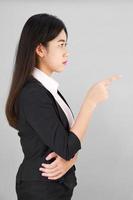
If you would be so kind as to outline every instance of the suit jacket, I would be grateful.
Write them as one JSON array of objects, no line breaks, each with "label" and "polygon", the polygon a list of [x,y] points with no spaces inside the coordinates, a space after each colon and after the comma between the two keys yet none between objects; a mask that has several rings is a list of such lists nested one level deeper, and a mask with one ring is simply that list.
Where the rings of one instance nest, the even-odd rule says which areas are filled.
[{"label": "suit jacket", "polygon": [[[65,175],[60,178],[56,180],[51,180],[46,177],[41,175],[42,172],[38,170],[42,163],[51,163],[56,159],[54,158],[48,161],[45,159],[48,154],[53,151],[66,160],[70,160],[74,156],[77,151],[81,149],[81,143],[77,136],[73,132],[69,130],[69,123],[67,118],[64,112],[52,94],[43,86],[41,82],[36,79],[31,75],[22,88],[17,100],[18,104],[18,122],[17,126],[19,131],[18,132],[19,138],[20,136],[20,141],[24,155],[24,159],[20,165],[18,171],[16,175],[16,181],[18,182],[22,180],[42,180],[46,182],[52,181],[59,182],[66,185],[67,187],[72,188],[77,185],[77,179],[75,173],[76,168],[74,164]],[[61,97],[67,104],[70,107],[64,98],[58,90],[58,93]]]}]

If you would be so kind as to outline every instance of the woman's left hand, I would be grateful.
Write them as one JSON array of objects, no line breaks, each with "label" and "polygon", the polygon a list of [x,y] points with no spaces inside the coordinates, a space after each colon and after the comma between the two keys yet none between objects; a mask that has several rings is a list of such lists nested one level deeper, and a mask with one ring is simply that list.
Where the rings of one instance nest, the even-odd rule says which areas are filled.
[{"label": "woman's left hand", "polygon": [[42,176],[47,176],[49,180],[50,179],[55,180],[61,178],[75,163],[77,159],[77,154],[75,154],[75,155],[72,159],[68,160],[66,160],[64,159],[54,152],[51,152],[46,158],[46,160],[49,160],[53,158],[54,157],[56,157],[56,159],[51,163],[50,164],[42,163],[42,167],[38,169],[40,170],[38,171],[43,171]]}]

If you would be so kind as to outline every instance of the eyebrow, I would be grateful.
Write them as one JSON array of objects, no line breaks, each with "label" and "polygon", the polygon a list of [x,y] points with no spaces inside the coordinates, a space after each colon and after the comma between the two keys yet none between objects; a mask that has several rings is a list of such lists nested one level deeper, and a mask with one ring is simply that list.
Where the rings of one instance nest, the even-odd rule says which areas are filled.
[{"label": "eyebrow", "polygon": [[65,40],[61,39],[56,42],[65,42]]}]

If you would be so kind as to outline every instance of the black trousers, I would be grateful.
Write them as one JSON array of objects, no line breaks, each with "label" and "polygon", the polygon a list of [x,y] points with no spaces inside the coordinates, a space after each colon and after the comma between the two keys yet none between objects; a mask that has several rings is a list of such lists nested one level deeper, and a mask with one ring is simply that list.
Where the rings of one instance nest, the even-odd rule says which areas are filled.
[{"label": "black trousers", "polygon": [[73,189],[71,189],[64,185],[64,184],[52,181],[45,183],[47,182],[41,181],[23,181],[23,180],[18,183],[16,181],[16,186],[17,200],[71,200],[71,198],[73,193]]}]

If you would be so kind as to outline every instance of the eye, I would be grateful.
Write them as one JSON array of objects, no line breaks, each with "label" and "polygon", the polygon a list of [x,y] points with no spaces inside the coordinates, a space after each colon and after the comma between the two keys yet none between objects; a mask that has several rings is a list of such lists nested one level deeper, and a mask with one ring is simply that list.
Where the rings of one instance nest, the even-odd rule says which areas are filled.
[{"label": "eye", "polygon": [[64,43],[66,44],[63,43],[61,44],[59,45],[62,46],[64,45],[67,46],[68,43]]}]

